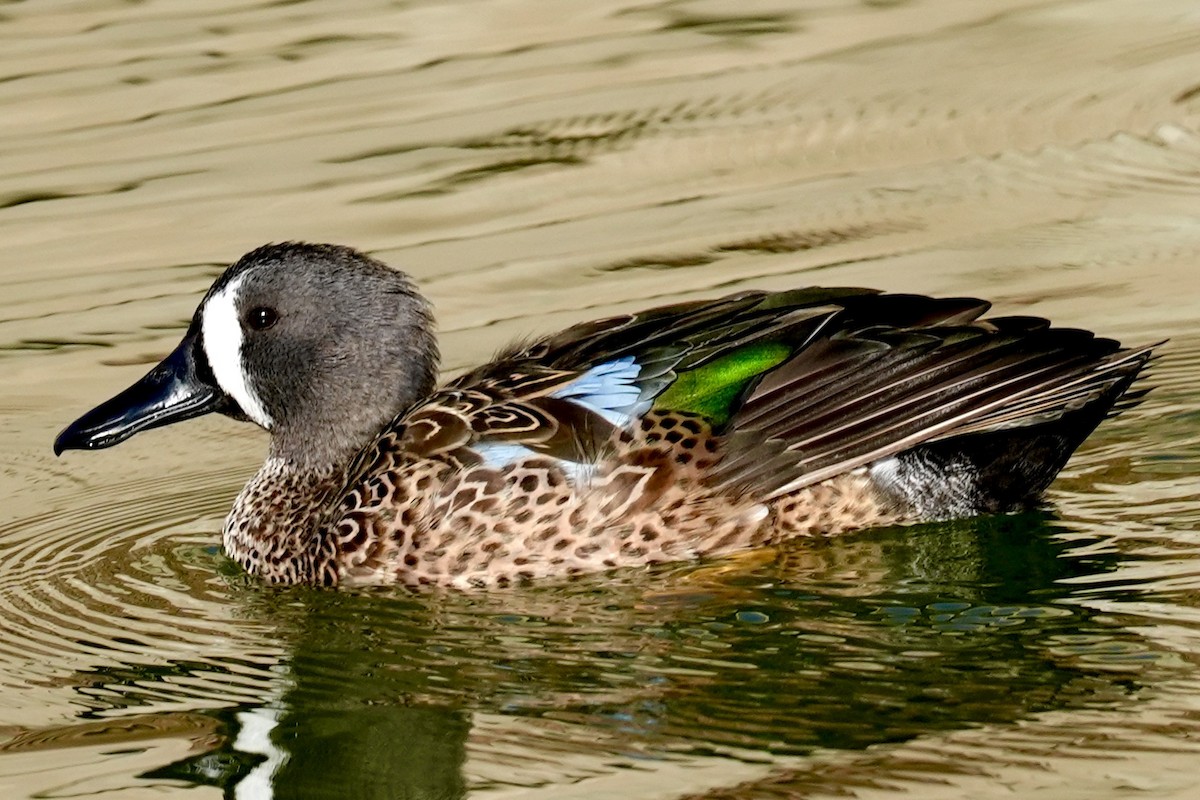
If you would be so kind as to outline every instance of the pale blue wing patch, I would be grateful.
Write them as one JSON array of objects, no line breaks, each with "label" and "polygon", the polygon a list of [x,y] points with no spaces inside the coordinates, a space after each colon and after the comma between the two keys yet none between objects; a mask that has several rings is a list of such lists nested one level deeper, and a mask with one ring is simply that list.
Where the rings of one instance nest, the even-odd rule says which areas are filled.
[{"label": "pale blue wing patch", "polygon": [[[491,468],[498,469],[528,458],[548,458],[545,454],[537,452],[520,444],[485,442],[480,442],[472,449],[483,458],[485,465]],[[577,486],[587,482],[595,472],[595,465],[555,459],[555,461],[569,480]]]},{"label": "pale blue wing patch", "polygon": [[[596,365],[550,396],[582,405],[618,427],[625,427],[634,419],[647,411],[651,404],[651,399],[641,399],[642,389],[636,382],[642,370],[633,357],[624,357]],[[498,468],[529,458],[546,456],[517,443],[479,442],[474,448],[488,466]],[[594,471],[594,465],[560,461],[560,465],[570,480],[577,484],[586,481]]]},{"label": "pale blue wing patch", "polygon": [[641,387],[635,382],[641,373],[641,367],[632,355],[596,365],[562,388],[553,393],[552,397],[570,400],[595,412],[617,427],[624,427],[650,408],[651,400],[639,400],[642,393]]},{"label": "pale blue wing patch", "polygon": [[524,459],[540,455],[524,445],[509,443],[479,442],[473,448],[476,453],[481,456],[488,467],[497,469]]}]

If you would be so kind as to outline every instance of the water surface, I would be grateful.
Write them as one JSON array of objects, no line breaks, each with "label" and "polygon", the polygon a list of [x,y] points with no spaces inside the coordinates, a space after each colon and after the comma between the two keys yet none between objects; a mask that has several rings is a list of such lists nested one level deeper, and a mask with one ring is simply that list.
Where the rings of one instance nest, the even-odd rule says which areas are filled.
[{"label": "water surface", "polygon": [[[229,4],[154,0],[149,2],[11,3],[0,7],[0,438],[0,793],[7,797],[654,797],[1191,798],[1200,746],[1200,277],[1200,14],[1185,0],[822,2],[383,2]],[[216,417],[142,435],[114,450],[52,458],[51,438],[73,416],[132,381],[175,344],[207,283],[244,250],[287,238],[352,243],[415,275],[437,307],[448,371],[485,360],[502,342],[619,310],[749,288],[828,284],[989,297],[1002,313],[1037,314],[1140,344],[1170,337],[1144,405],[1102,427],[1069,465],[1040,513],[864,533],[706,564],[684,564],[493,594],[273,590],[249,581],[218,552],[220,519],[264,452],[262,433]]]}]

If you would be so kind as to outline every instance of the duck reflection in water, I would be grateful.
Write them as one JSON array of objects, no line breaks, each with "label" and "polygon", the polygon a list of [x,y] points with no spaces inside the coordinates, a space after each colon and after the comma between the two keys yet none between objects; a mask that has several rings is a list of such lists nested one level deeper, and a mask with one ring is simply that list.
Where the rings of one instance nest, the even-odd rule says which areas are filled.
[{"label": "duck reflection in water", "polygon": [[[1136,635],[1075,605],[1061,605],[1068,578],[1114,567],[1115,554],[1084,563],[1066,556],[1051,517],[1033,513],[940,525],[886,529],[711,563],[582,579],[569,585],[495,594],[290,591],[259,594],[259,612],[290,635],[294,648],[270,704],[216,713],[228,730],[219,748],[157,770],[152,775],[234,788],[244,783],[272,789],[274,796],[462,797],[472,788],[509,784],[560,786],[629,767],[647,770],[682,759],[705,763],[717,751],[799,759],[816,748],[854,750],[976,724],[1019,720],[1037,712],[1127,703],[1137,681],[1055,643],[1085,639],[1142,651],[1144,668],[1153,668],[1153,655]],[[761,772],[786,784],[788,767],[782,762]]]}]

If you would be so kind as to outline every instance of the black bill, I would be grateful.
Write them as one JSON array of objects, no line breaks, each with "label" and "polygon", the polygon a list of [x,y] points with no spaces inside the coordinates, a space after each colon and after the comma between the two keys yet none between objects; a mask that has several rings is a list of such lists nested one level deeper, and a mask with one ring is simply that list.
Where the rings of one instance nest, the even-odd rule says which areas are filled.
[{"label": "black bill", "polygon": [[200,345],[198,332],[193,328],[174,351],[135,384],[82,416],[61,432],[54,441],[55,455],[69,449],[100,449],[116,445],[140,431],[192,418],[224,408],[227,398],[216,385]]}]

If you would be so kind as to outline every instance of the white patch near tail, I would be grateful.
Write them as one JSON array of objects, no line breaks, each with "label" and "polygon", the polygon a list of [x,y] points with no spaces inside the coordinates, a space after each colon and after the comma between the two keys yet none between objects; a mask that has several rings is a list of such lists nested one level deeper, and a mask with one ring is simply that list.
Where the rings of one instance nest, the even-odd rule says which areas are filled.
[{"label": "white patch near tail", "polygon": [[895,457],[890,457],[875,462],[869,466],[869,474],[874,481],[882,485],[893,485],[899,481],[899,473],[900,467],[899,460]]},{"label": "white patch near tail", "polygon": [[249,418],[268,431],[273,426],[273,421],[248,383],[241,357],[243,334],[237,307],[238,292],[244,278],[244,274],[232,281],[217,293],[210,297],[202,312],[201,329],[203,348],[218,384],[223,391],[234,399]]},{"label": "white patch near tail", "polygon": [[910,452],[906,457],[895,456],[880,460],[871,465],[868,473],[875,486],[886,495],[907,505],[908,514],[919,520],[928,521],[963,518],[979,514],[978,489],[979,474],[965,458],[947,458],[934,463],[919,458],[918,454]]}]

